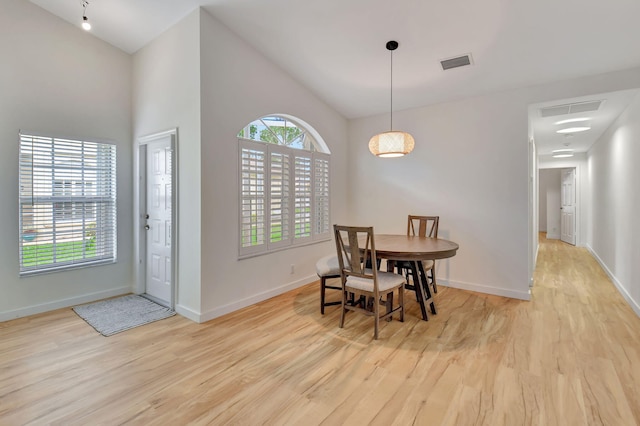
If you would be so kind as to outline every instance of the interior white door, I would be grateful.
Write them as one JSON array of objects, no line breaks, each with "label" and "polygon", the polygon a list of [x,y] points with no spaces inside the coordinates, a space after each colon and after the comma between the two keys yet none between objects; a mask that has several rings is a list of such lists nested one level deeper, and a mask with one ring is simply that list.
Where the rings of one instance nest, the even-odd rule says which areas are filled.
[{"label": "interior white door", "polygon": [[146,189],[146,225],[146,293],[170,306],[171,298],[173,269],[171,241],[172,225],[172,156],[171,135],[157,141],[147,144]]},{"label": "interior white door", "polygon": [[561,240],[567,243],[574,245],[576,244],[575,229],[575,204],[576,194],[575,185],[576,181],[575,174],[575,168],[569,169],[562,169],[561,174]]}]

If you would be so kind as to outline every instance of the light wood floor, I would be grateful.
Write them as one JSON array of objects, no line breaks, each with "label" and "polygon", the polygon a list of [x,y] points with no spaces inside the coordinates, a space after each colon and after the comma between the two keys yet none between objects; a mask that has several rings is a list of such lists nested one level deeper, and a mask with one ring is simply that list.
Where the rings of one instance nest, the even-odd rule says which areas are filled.
[{"label": "light wood floor", "polygon": [[440,312],[428,322],[418,320],[419,310],[414,298],[409,296],[407,322],[383,322],[379,341],[372,341],[373,319],[352,313],[348,315],[344,329],[338,329],[338,307],[330,307],[323,318],[319,313],[317,283],[201,325],[177,316],[106,338],[99,335],[69,309],[62,310],[0,324],[0,424],[170,424],[311,425],[315,424],[438,425],[632,425],[640,423],[640,321],[587,252],[556,241],[542,241],[532,301],[526,302],[441,287],[436,300]]}]

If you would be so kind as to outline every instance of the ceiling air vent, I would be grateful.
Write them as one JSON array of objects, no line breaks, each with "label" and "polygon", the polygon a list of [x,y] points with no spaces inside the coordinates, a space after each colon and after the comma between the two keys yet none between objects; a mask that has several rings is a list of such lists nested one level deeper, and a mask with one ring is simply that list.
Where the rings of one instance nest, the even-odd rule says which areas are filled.
[{"label": "ceiling air vent", "polygon": [[448,70],[454,68],[471,65],[472,61],[471,54],[460,56],[448,59],[441,60],[440,62],[443,70]]},{"label": "ceiling air vent", "polygon": [[569,104],[558,105],[547,107],[541,108],[540,111],[541,117],[549,117],[568,114],[590,112],[598,110],[602,102],[600,99],[595,101],[591,101]]}]

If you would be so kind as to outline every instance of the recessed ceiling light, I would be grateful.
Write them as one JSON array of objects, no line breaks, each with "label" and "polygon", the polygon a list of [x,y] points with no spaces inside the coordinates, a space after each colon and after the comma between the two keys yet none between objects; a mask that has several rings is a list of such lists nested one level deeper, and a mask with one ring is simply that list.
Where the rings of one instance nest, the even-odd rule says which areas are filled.
[{"label": "recessed ceiling light", "polygon": [[591,129],[590,125],[589,125],[588,121],[582,120],[577,122],[573,121],[566,122],[562,124],[560,129],[556,130],[557,133],[562,134],[574,133],[586,131]]},{"label": "recessed ceiling light", "polygon": [[554,124],[559,125],[570,123],[582,122],[587,121],[590,119],[588,118],[585,117],[581,118],[575,118],[563,120],[559,121]]},{"label": "recessed ceiling light", "polygon": [[561,134],[572,133],[587,131],[591,129],[591,127],[585,126],[573,126],[566,128],[557,130],[556,132]]},{"label": "recessed ceiling light", "polygon": [[571,149],[559,149],[561,150],[556,150],[552,151],[552,156],[555,158],[564,158],[573,157],[574,153],[575,152]]}]

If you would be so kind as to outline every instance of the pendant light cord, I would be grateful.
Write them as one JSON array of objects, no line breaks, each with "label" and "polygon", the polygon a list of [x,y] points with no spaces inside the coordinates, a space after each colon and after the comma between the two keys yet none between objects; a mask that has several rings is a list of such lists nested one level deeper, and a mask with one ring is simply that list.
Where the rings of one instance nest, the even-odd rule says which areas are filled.
[{"label": "pendant light cord", "polygon": [[390,86],[391,90],[390,97],[390,131],[393,131],[393,49],[389,52],[391,53],[390,70],[390,76],[391,82]]}]

